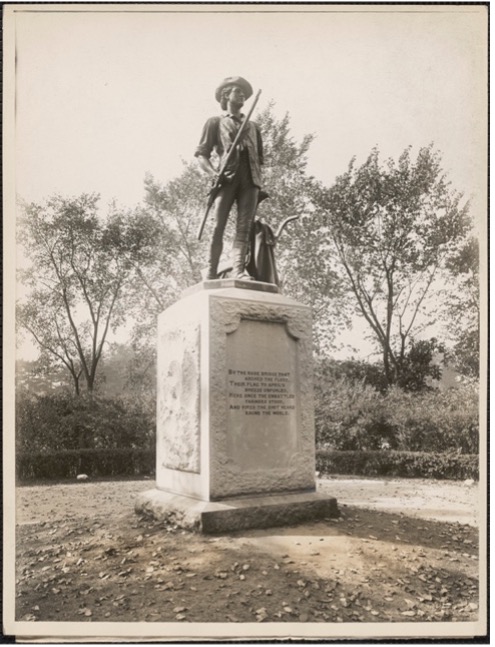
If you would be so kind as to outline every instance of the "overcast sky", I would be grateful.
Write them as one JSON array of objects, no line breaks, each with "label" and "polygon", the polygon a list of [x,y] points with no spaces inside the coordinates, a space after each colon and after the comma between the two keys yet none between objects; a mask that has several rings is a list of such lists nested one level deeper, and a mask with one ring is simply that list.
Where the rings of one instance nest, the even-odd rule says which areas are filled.
[{"label": "overcast sky", "polygon": [[445,167],[457,188],[475,197],[485,182],[486,98],[485,7],[411,6],[407,12],[396,7],[313,6],[303,11],[270,6],[254,11],[248,6],[225,8],[203,7],[200,13],[192,6],[173,7],[129,5],[126,12],[99,5],[99,11],[74,11],[72,4],[54,11],[22,12],[16,16],[17,91],[16,95],[17,193],[26,200],[39,200],[56,191],[66,194],[94,191],[101,193],[105,202],[113,198],[129,207],[143,199],[143,178],[147,170],[164,182],[181,172],[181,159],[191,160],[205,119],[219,112],[213,91],[223,77],[238,74],[248,79],[256,90],[262,88],[259,110],[273,99],[279,116],[289,111],[296,139],[313,132],[317,137],[309,153],[309,172],[329,184],[344,170],[353,154],[363,161],[375,144],[386,155],[398,156],[409,143],[416,148],[434,142],[444,155]]},{"label": "overcast sky", "polygon": [[309,172],[330,185],[355,155],[361,163],[376,144],[384,155],[396,157],[410,144],[416,150],[432,141],[443,154],[445,168],[455,187],[473,200],[473,212],[481,224],[486,218],[487,79],[486,6],[371,6],[353,5],[275,6],[189,6],[148,5],[94,6],[62,5],[51,11],[42,5],[24,5],[15,14],[16,61],[15,189],[24,200],[41,200],[55,192],[70,195],[88,192],[101,193],[103,205],[113,199],[130,208],[143,199],[145,172],[164,182],[181,173],[181,160],[191,161],[205,119],[221,111],[213,96],[216,86],[225,76],[240,75],[249,80],[255,90],[262,89],[258,110],[273,100],[278,117],[289,111],[295,139],[312,132],[317,136],[309,152]]}]

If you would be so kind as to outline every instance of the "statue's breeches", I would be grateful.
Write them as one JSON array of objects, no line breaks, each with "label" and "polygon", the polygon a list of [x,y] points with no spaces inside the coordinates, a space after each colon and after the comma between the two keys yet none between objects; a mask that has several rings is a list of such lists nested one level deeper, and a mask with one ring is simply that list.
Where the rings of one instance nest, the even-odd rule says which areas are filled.
[{"label": "statue's breeches", "polygon": [[259,188],[253,184],[249,163],[242,155],[241,162],[232,181],[224,185],[220,190],[215,202],[215,225],[210,252],[210,268],[216,270],[223,246],[223,236],[228,217],[234,203],[237,202],[237,216],[234,246],[248,243],[252,223],[255,215],[258,202]]}]

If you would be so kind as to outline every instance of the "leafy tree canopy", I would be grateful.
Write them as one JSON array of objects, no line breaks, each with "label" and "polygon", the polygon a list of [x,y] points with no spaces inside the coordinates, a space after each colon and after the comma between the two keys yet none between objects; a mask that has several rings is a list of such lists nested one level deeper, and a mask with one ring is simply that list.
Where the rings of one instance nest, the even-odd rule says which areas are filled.
[{"label": "leafy tree canopy", "polygon": [[114,208],[105,220],[98,215],[98,195],[84,194],[73,199],[55,195],[41,204],[35,203],[24,205],[19,224],[19,239],[29,263],[28,267],[20,272],[19,277],[24,289],[17,311],[19,324],[33,336],[44,357],[64,367],[70,373],[76,393],[80,392],[81,378],[90,393],[94,388],[97,371],[109,330],[114,330],[124,322],[126,311],[123,297],[126,289],[153,236],[139,212],[123,214]]},{"label": "leafy tree canopy", "polygon": [[319,266],[332,268],[330,259],[336,256],[342,269],[347,291],[352,298],[357,313],[366,320],[381,351],[388,385],[399,382],[407,364],[406,359],[410,340],[420,332],[426,323],[432,323],[431,297],[439,294],[452,258],[464,243],[471,226],[468,214],[468,205],[462,203],[462,195],[453,190],[442,171],[440,155],[431,145],[420,149],[416,159],[412,158],[409,146],[396,162],[392,159],[382,162],[377,148],[373,149],[365,163],[358,167],[353,159],[345,173],[329,188],[316,184],[312,195],[316,208],[314,219],[315,230],[326,244],[319,246],[316,261]]},{"label": "leafy tree canopy", "polygon": [[454,343],[448,357],[458,371],[462,374],[469,377],[479,377],[480,363],[480,296],[479,273],[479,245],[477,240],[472,236],[448,258],[447,266],[450,271],[450,279],[448,285],[443,294],[443,317],[446,324],[447,335]]}]

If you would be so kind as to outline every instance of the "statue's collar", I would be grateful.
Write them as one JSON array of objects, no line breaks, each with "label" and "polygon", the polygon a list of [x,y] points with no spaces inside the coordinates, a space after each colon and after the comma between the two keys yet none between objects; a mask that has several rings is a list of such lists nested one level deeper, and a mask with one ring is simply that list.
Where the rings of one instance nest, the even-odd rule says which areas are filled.
[{"label": "statue's collar", "polygon": [[242,113],[238,116],[236,116],[229,112],[227,112],[223,114],[223,117],[229,117],[235,120],[240,121],[244,121],[245,117],[246,116]]}]

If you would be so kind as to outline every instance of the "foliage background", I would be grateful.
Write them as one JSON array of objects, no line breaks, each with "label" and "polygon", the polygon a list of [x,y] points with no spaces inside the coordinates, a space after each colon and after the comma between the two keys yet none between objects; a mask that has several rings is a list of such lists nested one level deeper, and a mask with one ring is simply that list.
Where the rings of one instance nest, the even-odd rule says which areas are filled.
[{"label": "foliage background", "polygon": [[[422,148],[414,160],[408,147],[397,161],[381,161],[376,147],[359,169],[352,160],[348,170],[327,188],[307,174],[308,151],[313,137],[307,134],[298,144],[291,135],[289,114],[277,120],[270,105],[258,116],[266,145],[266,180],[271,196],[260,208],[259,216],[276,229],[287,216],[298,215],[298,220],[285,231],[276,254],[285,293],[310,306],[314,315],[314,350],[316,362],[316,439],[320,450],[366,452],[433,452],[444,455],[475,455],[479,450],[478,386],[476,376],[476,353],[479,346],[478,271],[477,241],[472,234],[467,202],[447,182],[441,166],[441,155],[431,147]],[[95,474],[125,472],[133,461],[147,469],[140,453],[154,450],[155,330],[156,315],[178,298],[182,290],[200,279],[208,247],[195,239],[196,223],[208,186],[195,164],[185,164],[181,175],[165,184],[147,175],[144,203],[131,210],[111,206],[106,218],[97,215],[98,195],[69,198],[55,196],[42,203],[24,204],[25,218],[20,238],[32,264],[20,276],[27,290],[18,310],[20,324],[35,337],[44,352],[32,368],[49,383],[51,375],[65,368],[76,395],[63,389],[64,378],[52,392],[35,394],[27,383],[17,393],[17,450],[27,462],[23,474],[35,474],[33,455],[40,464],[62,450],[73,471],[84,464]],[[348,325],[356,313],[366,320],[381,361],[332,360],[338,331]],[[446,360],[463,371],[457,388],[443,391],[439,379]],[[414,459],[413,464],[429,472],[452,474],[452,460],[433,465]],[[443,318],[449,346],[424,334]],[[107,332],[127,329],[128,343],[112,342]],[[398,460],[395,468],[414,471],[410,459]],[[78,380],[83,376],[87,387],[82,393]],[[232,217],[225,247],[233,233]]]}]

